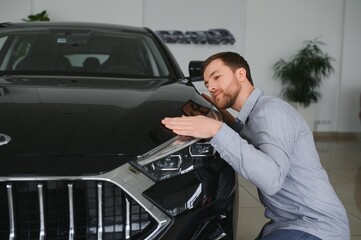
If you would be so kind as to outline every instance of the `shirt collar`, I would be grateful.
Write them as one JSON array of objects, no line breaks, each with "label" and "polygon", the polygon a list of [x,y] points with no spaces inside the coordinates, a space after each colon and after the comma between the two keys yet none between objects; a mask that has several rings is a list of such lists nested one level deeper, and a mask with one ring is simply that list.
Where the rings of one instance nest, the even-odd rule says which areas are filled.
[{"label": "shirt collar", "polygon": [[238,119],[244,123],[245,123],[250,113],[251,112],[260,96],[263,94],[262,90],[255,88],[247,99],[245,103],[241,109],[237,116]]}]

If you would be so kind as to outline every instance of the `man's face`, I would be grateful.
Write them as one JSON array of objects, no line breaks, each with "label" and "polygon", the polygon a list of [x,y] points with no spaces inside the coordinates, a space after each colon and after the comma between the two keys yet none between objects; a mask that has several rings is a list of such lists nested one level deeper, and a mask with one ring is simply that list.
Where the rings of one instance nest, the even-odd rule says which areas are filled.
[{"label": "man's face", "polygon": [[219,59],[215,59],[208,65],[204,72],[204,77],[205,85],[209,91],[212,96],[215,103],[217,107],[221,109],[225,109],[233,106],[236,100],[241,89],[241,86],[237,79],[235,74],[228,66],[224,65],[223,61]]}]

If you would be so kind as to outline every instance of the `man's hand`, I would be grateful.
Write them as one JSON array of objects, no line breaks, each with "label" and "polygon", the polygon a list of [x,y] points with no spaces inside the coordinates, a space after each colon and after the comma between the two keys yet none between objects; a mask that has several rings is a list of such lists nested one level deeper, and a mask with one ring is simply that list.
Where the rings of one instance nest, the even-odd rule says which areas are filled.
[{"label": "man's hand", "polygon": [[171,130],[178,135],[189,136],[196,138],[206,139],[215,136],[221,127],[222,126],[222,122],[200,115],[196,116],[185,117],[187,116],[180,117],[170,118],[165,118],[161,121],[167,128]]}]

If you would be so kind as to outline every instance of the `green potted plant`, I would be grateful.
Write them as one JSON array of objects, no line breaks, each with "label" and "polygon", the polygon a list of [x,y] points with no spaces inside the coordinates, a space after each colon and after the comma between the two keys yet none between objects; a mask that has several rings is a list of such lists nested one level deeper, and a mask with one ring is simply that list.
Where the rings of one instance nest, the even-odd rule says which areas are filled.
[{"label": "green potted plant", "polygon": [[307,107],[312,103],[316,103],[321,96],[319,90],[322,80],[330,76],[334,71],[333,67],[331,63],[334,59],[320,49],[320,46],[325,44],[317,38],[312,40],[308,40],[304,42],[304,46],[288,61],[281,59],[273,65],[274,77],[281,80],[283,85],[281,93],[283,98],[289,101],[298,103],[302,106]]},{"label": "green potted plant", "polygon": [[22,20],[27,22],[40,21],[50,21],[49,16],[48,18],[48,14],[46,10],[45,10],[41,12],[33,15],[29,15],[27,19],[22,19]]}]

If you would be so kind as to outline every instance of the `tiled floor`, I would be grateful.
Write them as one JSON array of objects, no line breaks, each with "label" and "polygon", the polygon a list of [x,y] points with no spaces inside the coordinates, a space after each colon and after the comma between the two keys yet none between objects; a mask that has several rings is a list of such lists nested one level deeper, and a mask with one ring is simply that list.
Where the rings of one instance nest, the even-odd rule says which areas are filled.
[{"label": "tiled floor", "polygon": [[[325,139],[316,141],[316,145],[319,153],[322,164],[327,171],[331,182],[340,199],[343,203],[347,211],[350,224],[351,236],[351,240],[361,240],[361,138],[355,139]],[[237,240],[251,240],[255,238],[263,225],[267,220],[263,215],[264,210],[258,199],[256,188],[240,176],[239,177],[240,188],[239,195],[239,206],[238,229]]]}]

